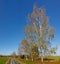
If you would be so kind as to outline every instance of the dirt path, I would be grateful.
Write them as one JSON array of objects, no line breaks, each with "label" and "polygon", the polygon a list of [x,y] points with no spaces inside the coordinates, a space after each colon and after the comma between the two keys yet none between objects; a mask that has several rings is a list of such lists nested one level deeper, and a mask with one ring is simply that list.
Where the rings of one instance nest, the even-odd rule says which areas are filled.
[{"label": "dirt path", "polygon": [[9,63],[12,64],[16,64],[15,60],[12,58],[11,58]]}]

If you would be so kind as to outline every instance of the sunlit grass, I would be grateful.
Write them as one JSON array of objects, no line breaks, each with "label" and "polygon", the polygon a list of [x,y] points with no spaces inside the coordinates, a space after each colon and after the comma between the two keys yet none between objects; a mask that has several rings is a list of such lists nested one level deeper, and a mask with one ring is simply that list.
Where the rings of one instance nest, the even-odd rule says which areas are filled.
[{"label": "sunlit grass", "polygon": [[0,57],[0,64],[5,64],[7,62],[8,58],[9,57]]},{"label": "sunlit grass", "polygon": [[26,64],[35,64],[34,61],[29,60],[31,59],[25,60],[27,59],[15,58],[18,60]]},{"label": "sunlit grass", "polygon": [[51,56],[48,58],[53,59],[53,61],[59,62],[60,60],[60,56]]},{"label": "sunlit grass", "polygon": [[[60,56],[50,56],[45,58],[48,59],[43,61],[46,62],[46,61],[49,62],[53,61],[54,62],[60,62]],[[26,59],[17,58],[18,60],[24,63],[29,64],[34,64],[39,61],[41,62],[41,58],[40,60],[38,59],[32,62],[31,59],[25,60]]]}]

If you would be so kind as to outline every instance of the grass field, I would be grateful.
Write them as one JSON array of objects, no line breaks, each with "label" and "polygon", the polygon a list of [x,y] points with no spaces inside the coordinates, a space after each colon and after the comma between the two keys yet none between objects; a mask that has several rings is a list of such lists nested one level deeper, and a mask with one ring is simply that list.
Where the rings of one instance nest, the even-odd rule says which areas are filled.
[{"label": "grass field", "polygon": [[48,57],[48,59],[52,59],[52,61],[59,62],[60,62],[60,56],[52,56]]},{"label": "grass field", "polygon": [[[45,59],[44,58],[44,62],[42,64],[60,64],[60,56],[52,56],[48,57]],[[18,60],[27,64],[41,64],[41,61],[42,60],[38,59],[32,62],[31,60],[28,60],[17,58]]]},{"label": "grass field", "polygon": [[0,64],[4,64],[8,61],[8,57],[0,57]]},{"label": "grass field", "polygon": [[30,60],[27,60],[19,58],[15,58],[18,60],[26,64],[33,64],[35,63]]},{"label": "grass field", "polygon": [[[60,64],[60,56],[52,56],[48,57],[45,57],[45,58],[43,63],[41,61],[41,59],[34,60],[32,63],[31,59],[27,60],[16,57],[18,58],[16,58],[17,60],[22,62],[26,64],[54,64]],[[6,64],[6,63],[9,59],[9,57],[0,57],[0,64]]]}]

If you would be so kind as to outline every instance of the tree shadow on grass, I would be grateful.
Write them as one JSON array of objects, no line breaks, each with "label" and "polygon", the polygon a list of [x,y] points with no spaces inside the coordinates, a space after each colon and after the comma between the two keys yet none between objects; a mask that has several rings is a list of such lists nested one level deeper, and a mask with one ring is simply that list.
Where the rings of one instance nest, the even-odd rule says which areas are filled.
[{"label": "tree shadow on grass", "polygon": [[48,58],[44,58],[44,61],[54,61],[54,59]]},{"label": "tree shadow on grass", "polygon": [[[45,58],[42,60],[47,61],[54,61],[54,59],[49,58]],[[40,61],[41,61],[41,58],[36,59]]]}]

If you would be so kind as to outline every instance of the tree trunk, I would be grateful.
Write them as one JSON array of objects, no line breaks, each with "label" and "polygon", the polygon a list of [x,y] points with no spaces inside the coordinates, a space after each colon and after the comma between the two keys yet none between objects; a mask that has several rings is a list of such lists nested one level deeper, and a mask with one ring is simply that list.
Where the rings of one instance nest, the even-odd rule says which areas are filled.
[{"label": "tree trunk", "polygon": [[42,50],[40,48],[39,58],[41,58],[42,63],[43,61],[43,57]]},{"label": "tree trunk", "polygon": [[26,60],[28,60],[27,56],[26,55]]},{"label": "tree trunk", "polygon": [[43,57],[42,55],[41,60],[43,63]]},{"label": "tree trunk", "polygon": [[33,62],[33,57],[32,60]]}]

